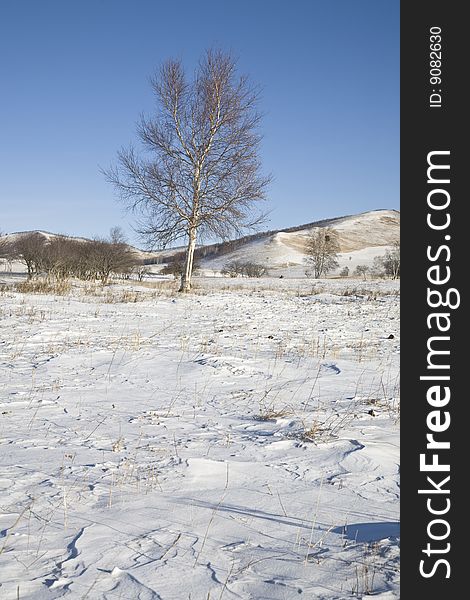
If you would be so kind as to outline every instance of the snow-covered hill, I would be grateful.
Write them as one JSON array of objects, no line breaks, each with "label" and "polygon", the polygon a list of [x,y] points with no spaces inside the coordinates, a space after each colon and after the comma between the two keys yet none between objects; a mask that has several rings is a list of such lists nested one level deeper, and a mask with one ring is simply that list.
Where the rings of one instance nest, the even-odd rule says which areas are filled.
[{"label": "snow-covered hill", "polygon": [[85,242],[90,240],[86,238],[82,237],[74,236],[70,236],[63,234],[53,233],[41,230],[31,230],[27,231],[15,232],[7,234],[1,237],[9,242],[14,242],[20,239],[25,236],[30,236],[28,235],[34,234],[44,238],[47,242],[48,241],[58,238],[73,239],[73,240]]},{"label": "snow-covered hill", "polygon": [[[45,239],[45,241],[50,241],[59,238],[63,238],[77,241],[85,243],[93,241],[87,238],[78,236],[71,236],[63,234],[53,233],[41,230],[32,230],[28,231],[15,232],[4,235],[0,238],[7,243],[13,243],[25,236],[31,235],[33,234],[41,237]],[[134,253],[138,260],[153,259],[160,253],[147,252],[129,244],[130,248]]]},{"label": "snow-covered hill", "polygon": [[231,252],[203,260],[200,266],[205,270],[220,271],[226,263],[235,260],[244,262],[249,261],[266,265],[270,271],[274,270],[278,274],[294,276],[302,276],[304,271],[305,248],[308,236],[317,227],[331,227],[337,232],[340,246],[339,263],[339,271],[346,265],[352,272],[358,264],[371,265],[375,256],[383,255],[393,242],[399,239],[400,213],[394,210],[377,210],[356,215],[323,221],[319,225],[311,224],[297,231],[278,231],[268,236],[250,241]]},{"label": "snow-covered hill", "polygon": [[[347,266],[352,274],[357,265],[371,266],[375,256],[383,255],[393,242],[399,239],[400,213],[395,210],[376,210],[350,216],[340,217],[315,222],[296,228],[289,228],[242,238],[233,244],[237,248],[230,251],[230,246],[217,248],[216,253],[213,246],[206,246],[207,256],[198,261],[203,273],[210,275],[219,273],[227,262],[235,261],[260,263],[267,267],[271,274],[292,277],[303,277],[305,268],[305,247],[308,236],[316,227],[331,227],[337,232],[340,245],[339,266],[336,272]],[[183,251],[184,247],[150,252],[131,247],[140,260],[153,261],[164,264],[175,255]],[[4,237],[12,241],[20,236],[35,233],[51,239],[59,235],[43,231],[32,231],[11,233]],[[86,238],[73,238],[85,242]],[[152,269],[159,271],[161,265]]]}]

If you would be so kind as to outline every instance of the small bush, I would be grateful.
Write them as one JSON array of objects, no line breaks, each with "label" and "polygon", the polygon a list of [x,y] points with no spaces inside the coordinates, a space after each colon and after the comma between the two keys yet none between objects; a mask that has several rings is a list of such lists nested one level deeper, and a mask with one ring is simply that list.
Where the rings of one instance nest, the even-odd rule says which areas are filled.
[{"label": "small bush", "polygon": [[221,272],[223,274],[232,277],[244,276],[247,277],[259,278],[265,275],[267,271],[265,267],[258,263],[248,262],[244,262],[235,260],[229,262],[225,264]]},{"label": "small bush", "polygon": [[247,262],[244,266],[244,272],[247,277],[252,277],[259,278],[265,275],[267,271],[263,265],[257,263]]},{"label": "small bush", "polygon": [[[172,275],[176,278],[181,277],[184,271],[185,267],[185,261],[184,256],[183,258],[179,258],[167,264],[161,269],[160,274],[167,275]],[[195,260],[193,263],[193,274],[199,269],[199,263]]]},{"label": "small bush", "polygon": [[355,274],[359,276],[362,276],[363,279],[366,280],[367,273],[370,271],[369,267],[366,265],[357,265],[355,270]]}]

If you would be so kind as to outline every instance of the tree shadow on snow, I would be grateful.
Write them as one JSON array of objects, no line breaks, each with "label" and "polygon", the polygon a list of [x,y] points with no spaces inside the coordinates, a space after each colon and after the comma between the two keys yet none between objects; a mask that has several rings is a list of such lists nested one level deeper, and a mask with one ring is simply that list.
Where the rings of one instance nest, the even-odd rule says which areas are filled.
[{"label": "tree shadow on snow", "polygon": [[[400,534],[400,523],[391,521],[389,522],[377,522],[355,523],[336,527],[331,529],[327,528],[325,524],[316,523],[317,528],[333,533],[339,534],[347,539],[358,542],[372,542],[387,538],[399,538]],[[218,512],[228,512],[274,522],[284,525],[311,530],[312,524],[304,519],[291,516],[286,516],[267,512],[257,509],[234,505],[222,502],[220,503],[214,503],[192,498],[180,498],[174,501],[182,504],[186,504],[214,510]]]},{"label": "tree shadow on snow", "polygon": [[400,526],[399,522],[370,522],[366,523],[355,523],[337,527],[331,530],[333,533],[337,533],[350,540],[358,542],[372,542],[387,538],[398,538],[400,535]]},{"label": "tree shadow on snow", "polygon": [[281,515],[270,513],[257,509],[223,503],[214,503],[191,498],[181,498],[174,501],[180,503],[215,510],[218,512],[228,512],[265,520],[272,521],[277,523],[295,527],[302,527],[307,529],[311,528],[311,523],[309,523],[303,519],[295,517],[286,517]]}]

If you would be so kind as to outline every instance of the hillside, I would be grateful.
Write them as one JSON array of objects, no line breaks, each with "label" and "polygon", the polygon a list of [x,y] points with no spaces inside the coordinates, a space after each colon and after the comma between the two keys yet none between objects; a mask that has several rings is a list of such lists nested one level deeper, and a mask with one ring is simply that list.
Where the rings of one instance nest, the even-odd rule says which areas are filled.
[{"label": "hillside", "polygon": [[[304,276],[305,247],[308,235],[317,227],[332,227],[338,234],[340,249],[338,271],[347,265],[351,273],[358,264],[371,265],[375,256],[382,255],[399,236],[400,230],[400,213],[395,210],[376,210],[348,216],[327,219],[281,230],[259,232],[236,240],[198,247],[196,253],[202,272],[208,275],[217,274],[226,263],[234,260],[264,264],[272,274],[295,277]],[[151,252],[146,251],[130,246],[138,258],[150,264],[161,265],[171,261],[185,250],[181,247]],[[34,232],[18,232],[6,235],[6,239],[12,241],[19,236],[34,233],[41,235],[48,239],[57,238],[58,234],[42,231]],[[73,238],[85,242],[87,238]],[[158,271],[160,267],[155,266],[153,270]]]},{"label": "hillside", "polygon": [[274,270],[279,274],[301,276],[304,270],[305,247],[308,235],[317,227],[332,227],[338,234],[338,239],[340,246],[339,269],[347,265],[352,271],[358,264],[371,265],[374,257],[383,254],[395,240],[399,240],[400,228],[400,212],[393,210],[380,210],[308,224],[300,228],[274,232],[270,234],[241,244],[233,251],[205,258],[201,262],[201,268],[218,272],[224,264],[233,260],[250,261],[267,265],[270,270]]},{"label": "hillside", "polygon": [[[46,242],[54,239],[61,238],[87,243],[93,241],[88,238],[77,236],[71,236],[63,234],[53,233],[41,230],[31,230],[27,231],[15,232],[4,235],[1,239],[8,243],[13,243],[23,236],[34,234],[43,237]],[[137,259],[142,260],[154,259],[158,253],[148,252],[131,245],[128,246],[135,254]]]}]

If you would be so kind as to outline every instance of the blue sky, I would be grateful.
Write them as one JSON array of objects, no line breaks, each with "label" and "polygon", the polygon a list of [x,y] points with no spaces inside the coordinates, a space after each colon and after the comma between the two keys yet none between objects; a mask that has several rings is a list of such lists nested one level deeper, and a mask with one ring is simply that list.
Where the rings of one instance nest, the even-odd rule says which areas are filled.
[{"label": "blue sky", "polygon": [[92,0],[1,0],[0,5],[0,230],[4,232],[37,229],[83,236],[105,235],[113,225],[121,225],[134,243],[138,240],[132,231],[133,217],[127,214],[99,170],[115,161],[117,149],[136,141],[135,125],[141,112],[151,114],[153,99],[148,79],[168,57],[179,57],[191,68],[205,49],[214,46],[230,50],[239,58],[239,69],[262,87],[263,135],[262,158],[265,171],[273,174],[267,207],[271,212],[268,228],[281,228],[320,219],[379,208],[399,208],[399,0],[249,0],[226,1]]}]

